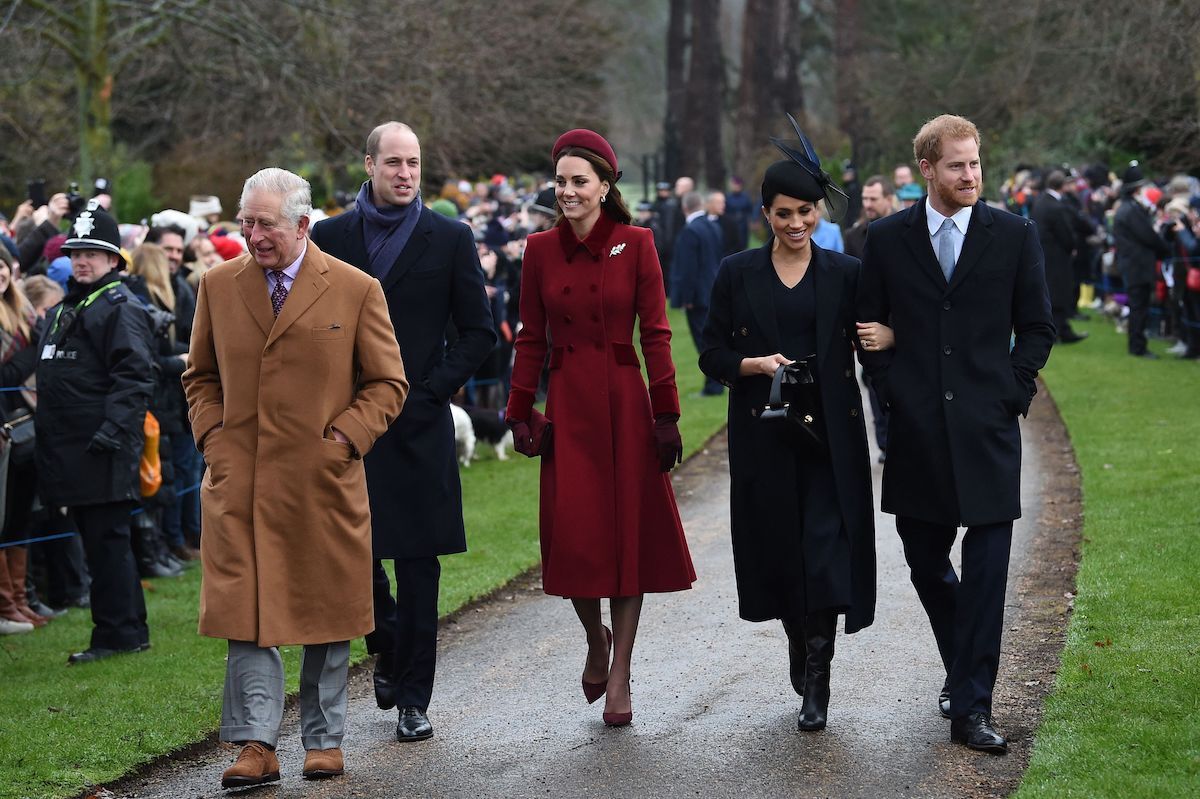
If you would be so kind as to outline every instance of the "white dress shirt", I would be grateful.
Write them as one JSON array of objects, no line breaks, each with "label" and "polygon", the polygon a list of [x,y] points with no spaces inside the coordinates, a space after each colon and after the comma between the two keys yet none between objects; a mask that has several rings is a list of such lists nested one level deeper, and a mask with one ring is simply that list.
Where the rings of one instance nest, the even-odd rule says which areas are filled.
[{"label": "white dress shirt", "polygon": [[[282,270],[283,274],[282,280],[286,290],[290,293],[292,287],[306,253],[307,249],[307,239],[305,239],[301,250],[298,256],[289,266]],[[276,281],[274,274],[274,270],[266,270],[265,268],[264,273],[266,279],[268,290],[268,297],[270,297],[274,290]]]}]

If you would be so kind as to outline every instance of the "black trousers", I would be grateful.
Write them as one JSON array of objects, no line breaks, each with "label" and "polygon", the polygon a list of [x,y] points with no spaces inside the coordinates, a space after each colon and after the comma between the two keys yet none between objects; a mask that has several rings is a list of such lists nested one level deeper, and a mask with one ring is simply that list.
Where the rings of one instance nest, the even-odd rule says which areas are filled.
[{"label": "black trousers", "polygon": [[1128,353],[1135,355],[1143,355],[1147,350],[1146,324],[1148,319],[1152,284],[1137,284],[1126,287],[1130,313],[1128,319]]},{"label": "black trousers", "polygon": [[375,560],[373,582],[375,630],[366,637],[368,652],[381,655],[377,667],[392,676],[398,686],[397,703],[399,707],[416,707],[426,712],[431,699],[435,674],[438,621],[438,603],[440,564],[437,557],[393,560],[397,580],[396,593],[393,599],[388,576],[381,561]]},{"label": "black trousers", "polygon": [[898,516],[896,521],[914,586],[929,618],[943,664],[949,677],[952,713],[956,718],[979,712],[990,714],[1000,653],[1012,526],[1012,521],[968,527],[963,539],[961,582],[950,561],[949,554],[957,534],[957,527]]},{"label": "black trousers", "polygon": [[872,381],[869,376],[864,373],[863,378],[864,383],[868,390],[868,396],[872,414],[877,445],[881,452],[886,452],[888,435],[888,413],[883,407]]},{"label": "black trousers", "polygon": [[79,531],[91,577],[90,600],[94,627],[91,638],[91,648],[130,649],[149,642],[145,601],[131,546],[130,515],[135,506],[134,502],[123,501],[73,507],[71,512]]},{"label": "black trousers", "polygon": [[[708,315],[708,308],[694,306],[686,309],[686,317],[690,333],[698,353],[704,352],[703,331]],[[720,382],[706,375],[703,393],[707,395],[717,395],[723,393],[725,387]]]}]

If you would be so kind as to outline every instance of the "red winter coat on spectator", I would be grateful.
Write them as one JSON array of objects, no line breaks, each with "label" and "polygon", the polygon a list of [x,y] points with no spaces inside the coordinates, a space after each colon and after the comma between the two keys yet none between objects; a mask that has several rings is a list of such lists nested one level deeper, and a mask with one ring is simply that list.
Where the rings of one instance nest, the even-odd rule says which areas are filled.
[{"label": "red winter coat on spectator", "polygon": [[[554,427],[551,451],[542,457],[540,523],[544,591],[571,598],[623,596],[688,589],[695,578],[668,473],[660,472],[652,433],[654,415],[679,412],[662,275],[650,230],[618,223],[602,212],[591,233],[581,242],[565,219],[554,229],[529,237],[524,259],[520,311],[523,328],[517,339],[508,417],[528,420],[542,367],[549,348],[549,389],[546,412]],[[650,386],[647,392],[632,336],[638,320]]]}]

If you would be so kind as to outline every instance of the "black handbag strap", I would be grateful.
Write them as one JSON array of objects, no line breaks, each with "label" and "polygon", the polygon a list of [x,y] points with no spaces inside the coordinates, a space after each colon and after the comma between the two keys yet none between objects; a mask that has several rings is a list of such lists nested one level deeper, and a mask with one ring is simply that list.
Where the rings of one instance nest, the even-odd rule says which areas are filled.
[{"label": "black handbag strap", "polygon": [[782,399],[782,387],[784,374],[787,366],[783,365],[779,365],[774,372],[772,383],[768,399],[768,407],[775,409],[786,406]]}]

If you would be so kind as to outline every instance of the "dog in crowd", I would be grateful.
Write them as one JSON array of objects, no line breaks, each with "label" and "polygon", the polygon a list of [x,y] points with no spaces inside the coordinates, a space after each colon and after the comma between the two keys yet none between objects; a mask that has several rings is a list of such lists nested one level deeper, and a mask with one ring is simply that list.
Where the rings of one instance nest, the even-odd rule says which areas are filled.
[{"label": "dog in crowd", "polygon": [[451,410],[454,423],[456,450],[460,464],[464,467],[469,467],[472,460],[477,459],[475,451],[479,441],[493,446],[498,460],[508,460],[507,450],[513,446],[512,434],[504,422],[503,411],[491,409],[471,407],[464,407],[451,403]]}]

